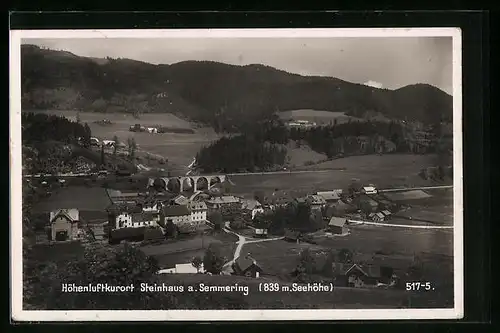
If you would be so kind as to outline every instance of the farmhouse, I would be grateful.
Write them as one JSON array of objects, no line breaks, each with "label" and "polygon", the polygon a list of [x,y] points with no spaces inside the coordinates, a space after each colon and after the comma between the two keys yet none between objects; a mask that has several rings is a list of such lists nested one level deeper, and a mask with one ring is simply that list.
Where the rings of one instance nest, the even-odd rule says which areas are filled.
[{"label": "farmhouse", "polygon": [[195,222],[206,221],[207,217],[207,213],[208,209],[206,204],[202,201],[197,201],[199,202],[192,202],[189,204],[189,208],[191,212],[191,221]]},{"label": "farmhouse", "polygon": [[385,219],[385,215],[383,213],[379,212],[380,213],[372,213],[368,216],[375,222],[383,222]]},{"label": "farmhouse", "polygon": [[391,212],[387,210],[384,210],[381,212],[384,216],[385,220],[387,220],[391,218],[392,217],[392,213]]},{"label": "farmhouse", "polygon": [[257,214],[262,213],[264,213],[264,210],[262,204],[258,201],[254,199],[247,199],[242,201],[242,209],[245,211],[250,211],[251,215],[251,219],[253,220]]},{"label": "farmhouse", "polygon": [[257,263],[250,255],[243,257],[238,257],[232,266],[235,275],[240,275],[244,276],[257,278],[261,275],[263,271],[261,267]]},{"label": "farmhouse", "polygon": [[373,186],[364,186],[366,187],[362,187],[361,192],[361,193],[369,195],[372,194],[377,194],[377,189]]},{"label": "farmhouse", "polygon": [[375,265],[362,265],[354,264],[346,271],[345,276],[345,281],[347,282],[347,286],[352,287],[358,287],[375,286],[379,284],[392,284],[395,277],[391,268],[383,268],[379,266]]},{"label": "farmhouse", "polygon": [[345,218],[342,218],[333,216],[333,218],[332,216],[328,225],[328,230],[333,233],[336,234],[345,234],[348,232],[347,221]]},{"label": "farmhouse", "polygon": [[308,204],[311,206],[311,209],[320,209],[326,205],[326,201],[322,196],[316,195],[308,195],[306,199]]},{"label": "farmhouse", "polygon": [[187,224],[191,222],[191,213],[188,207],[184,205],[172,205],[168,206],[163,206],[163,213],[165,220],[165,224],[170,221],[176,225]]},{"label": "farmhouse", "polygon": [[340,201],[340,195],[342,194],[342,190],[335,190],[331,191],[316,192],[317,195],[322,197],[327,203],[334,203],[338,202],[339,199]]},{"label": "farmhouse", "polygon": [[264,228],[255,228],[254,231],[255,237],[260,237],[264,238],[267,237],[268,233],[268,229]]},{"label": "farmhouse", "polygon": [[79,238],[80,230],[78,226],[79,218],[79,213],[78,209],[59,209],[54,211],[50,212],[50,216],[49,220],[50,226],[50,239],[56,241],[61,241],[74,240]]}]

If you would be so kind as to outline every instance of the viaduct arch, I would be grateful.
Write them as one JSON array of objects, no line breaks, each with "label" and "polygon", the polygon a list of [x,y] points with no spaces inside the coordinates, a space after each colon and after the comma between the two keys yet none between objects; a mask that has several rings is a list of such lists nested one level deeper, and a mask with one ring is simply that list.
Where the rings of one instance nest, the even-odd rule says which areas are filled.
[{"label": "viaduct arch", "polygon": [[200,190],[209,189],[213,186],[218,183],[224,182],[226,179],[226,175],[205,175],[201,176],[191,176],[169,177],[149,178],[148,183],[148,188],[154,186],[155,182],[160,181],[162,187],[166,190],[173,192],[177,192],[190,191],[195,192]]}]

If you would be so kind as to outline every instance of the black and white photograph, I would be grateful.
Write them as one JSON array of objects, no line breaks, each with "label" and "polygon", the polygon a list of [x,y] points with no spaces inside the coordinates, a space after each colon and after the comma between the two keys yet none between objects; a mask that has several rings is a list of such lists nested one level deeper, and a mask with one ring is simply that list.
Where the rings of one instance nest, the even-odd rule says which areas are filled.
[{"label": "black and white photograph", "polygon": [[12,317],[19,321],[178,321],[436,319],[463,318],[463,241],[461,31],[454,28],[328,29],[12,30],[10,36],[11,266]]}]

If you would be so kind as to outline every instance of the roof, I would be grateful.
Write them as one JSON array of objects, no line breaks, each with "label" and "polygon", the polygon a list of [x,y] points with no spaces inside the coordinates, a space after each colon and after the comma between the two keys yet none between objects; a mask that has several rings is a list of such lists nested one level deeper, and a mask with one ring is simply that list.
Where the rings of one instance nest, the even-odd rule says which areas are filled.
[{"label": "roof", "polygon": [[380,213],[376,213],[375,215],[381,218],[384,218],[386,216],[384,214],[379,212]]},{"label": "roof", "polygon": [[258,208],[262,208],[260,207],[262,206],[260,202],[254,199],[246,199],[242,201],[242,209],[246,209],[251,210]]},{"label": "roof", "polygon": [[305,197],[298,197],[300,198],[295,198],[295,202],[296,200],[299,204],[303,203],[306,203],[307,202],[307,198]]},{"label": "roof", "polygon": [[332,267],[335,273],[336,274],[341,275],[345,275],[348,270],[354,265],[352,264],[350,264],[338,262],[334,262],[333,264],[332,262]]},{"label": "roof", "polygon": [[187,206],[181,205],[171,205],[169,206],[164,206],[163,208],[163,212],[165,216],[166,217],[181,216],[190,215],[190,211]]},{"label": "roof", "polygon": [[331,226],[335,226],[342,227],[346,224],[346,220],[347,219],[343,218],[332,216],[328,225]]},{"label": "roof", "polygon": [[189,205],[189,207],[192,211],[207,210],[207,205],[202,201],[194,201],[196,202],[191,202]]},{"label": "roof", "polygon": [[372,186],[366,186],[362,188],[364,189],[363,190],[366,192],[372,192],[376,191],[376,188]]},{"label": "roof", "polygon": [[314,195],[308,195],[307,198],[308,201],[313,204],[325,204],[326,202],[326,201],[322,196],[316,195],[312,194]]},{"label": "roof", "polygon": [[234,196],[219,196],[208,199],[208,202],[212,204],[223,204],[236,203],[240,202],[240,199]]},{"label": "roof", "polygon": [[387,210],[383,210],[382,213],[385,215],[391,215],[392,213],[391,212]]},{"label": "roof", "polygon": [[186,263],[182,264],[176,264],[175,267],[175,272],[178,273],[196,273],[199,271],[190,263]]},{"label": "roof", "polygon": [[241,271],[245,271],[246,270],[253,265],[254,265],[258,266],[256,262],[250,258],[242,257],[241,256],[236,259],[235,264],[238,265],[238,266]]},{"label": "roof", "polygon": [[343,192],[340,190],[334,190],[336,191],[331,191],[317,192],[317,195],[322,197],[325,201],[335,200],[339,200],[340,198],[340,194]]},{"label": "roof", "polygon": [[175,204],[180,205],[186,205],[190,202],[189,201],[186,197],[182,195],[179,195],[172,199],[172,200]]},{"label": "roof", "polygon": [[78,209],[72,208],[70,209],[60,209],[53,211],[50,212],[50,222],[52,222],[56,217],[61,215],[65,216],[71,221],[79,221],[79,213]]},{"label": "roof", "polygon": [[379,266],[373,265],[362,265],[354,264],[344,273],[347,274],[354,270],[358,270],[359,271],[364,275],[368,277],[374,277],[376,278],[381,276],[381,271]]},{"label": "roof", "polygon": [[157,218],[157,214],[156,214],[152,212],[142,212],[140,213],[132,213],[132,222],[143,222],[155,220]]}]

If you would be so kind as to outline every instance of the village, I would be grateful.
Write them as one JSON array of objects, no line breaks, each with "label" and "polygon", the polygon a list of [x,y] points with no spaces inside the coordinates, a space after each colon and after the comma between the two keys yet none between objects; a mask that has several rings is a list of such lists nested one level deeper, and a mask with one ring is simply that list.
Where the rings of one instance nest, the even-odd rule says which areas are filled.
[{"label": "village", "polygon": [[[104,223],[96,224],[81,223],[78,208],[67,208],[51,211],[47,228],[48,242],[53,243],[67,242],[102,243],[112,246],[124,241],[143,244],[145,249],[150,251],[170,242],[189,243],[195,237],[219,233],[236,236],[234,243],[238,245],[226,260],[219,273],[225,275],[237,275],[256,278],[266,276],[266,271],[252,255],[243,248],[243,244],[255,244],[261,242],[287,242],[297,244],[315,244],[318,237],[334,239],[351,235],[351,225],[356,225],[364,221],[368,223],[390,223],[394,211],[401,208],[386,198],[372,185],[349,189],[349,194],[341,188],[296,196],[289,192],[277,190],[263,198],[247,198],[229,193],[235,184],[227,177],[215,177],[218,181],[200,190],[193,186],[178,194],[168,191],[165,180],[150,178],[145,192],[124,192],[108,189],[107,193],[112,203],[106,210],[109,219]],[[396,285],[398,277],[395,273],[395,268],[387,264],[388,260],[372,260],[368,264],[365,259],[359,261],[351,255],[345,253],[337,257],[347,257],[331,263],[336,285],[354,287],[390,287]],[[268,218],[274,211],[294,206],[308,207],[310,215],[320,214],[324,227],[312,232],[304,228],[286,228],[281,232],[270,233]],[[169,267],[163,267],[157,274],[214,274],[204,269],[202,255],[185,262],[176,262]],[[161,250],[153,250],[152,253],[162,255]]]}]

